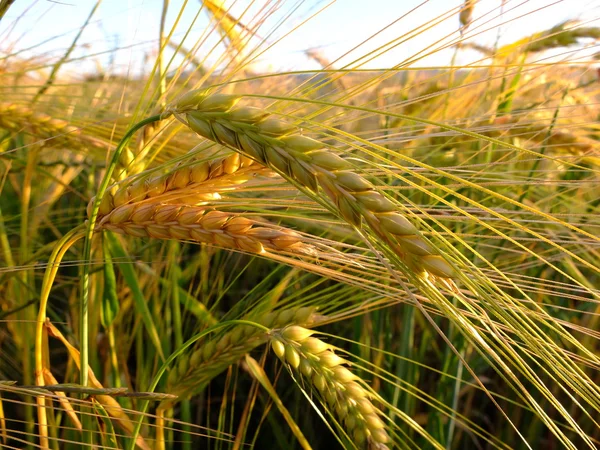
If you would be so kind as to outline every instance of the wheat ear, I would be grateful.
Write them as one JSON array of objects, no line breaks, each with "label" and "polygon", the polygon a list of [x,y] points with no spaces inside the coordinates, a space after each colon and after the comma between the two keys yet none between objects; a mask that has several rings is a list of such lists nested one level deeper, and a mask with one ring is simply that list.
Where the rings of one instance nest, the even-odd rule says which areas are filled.
[{"label": "wheat ear", "polygon": [[[236,153],[231,155],[211,161],[205,161],[196,163],[192,161],[177,165],[168,175],[158,175],[146,178],[139,178],[132,182],[118,187],[113,193],[107,192],[103,197],[100,207],[100,215],[106,215],[115,208],[129,203],[142,201],[151,198],[164,203],[199,205],[204,202],[220,198],[209,190],[219,182],[234,185],[242,184],[252,178],[258,172],[265,173],[266,169],[250,159]],[[93,204],[94,198],[89,204],[88,209]]]},{"label": "wheat ear", "polygon": [[160,239],[172,239],[202,243],[213,244],[227,248],[261,254],[269,251],[309,254],[314,254],[315,250],[312,246],[303,242],[299,234],[282,227],[268,226],[239,215],[199,207],[175,205],[152,202],[137,202],[119,206],[105,215],[99,215],[98,230],[105,229],[137,237],[150,237]]},{"label": "wheat ear", "polygon": [[[231,365],[237,362],[246,354],[258,347],[268,342],[269,335],[261,329],[247,325],[236,325],[228,332],[220,336],[200,342],[193,351],[178,358],[177,365],[172,368],[169,374],[167,391],[179,397],[189,396]],[[255,317],[247,318],[267,328],[278,328],[292,325],[313,326],[321,320],[323,316],[317,315],[315,307],[302,307],[298,308],[289,308]]]},{"label": "wheat ear", "polygon": [[106,142],[101,139],[93,137],[81,132],[81,129],[71,125],[65,120],[54,118],[47,114],[36,111],[27,106],[17,104],[8,102],[0,102],[0,128],[16,132],[24,130],[31,133],[38,138],[49,140],[49,144],[59,145],[78,150],[87,150],[94,149],[106,152],[111,148],[110,143]]},{"label": "wheat ear", "polygon": [[275,118],[262,109],[251,107],[235,107],[241,97],[222,94],[209,95],[204,91],[192,91],[168,108],[164,115],[172,114],[201,136],[236,150],[263,164],[276,170],[284,177],[310,191],[317,193],[320,187],[334,204],[342,218],[358,228],[363,221],[399,255],[411,268],[443,278],[452,278],[454,274],[452,267],[420,234],[414,225],[397,211],[397,207],[364,178],[353,172],[351,164],[331,151],[321,142],[299,134],[297,126]]},{"label": "wheat ear", "polygon": [[[167,389],[172,395],[176,395],[181,398],[186,398],[201,390],[216,376],[238,361],[245,355],[268,341],[269,334],[259,328],[247,325],[236,325],[229,331],[217,337],[201,341],[196,345],[193,351],[179,356],[177,364],[172,367],[167,380]],[[316,308],[312,307],[287,308],[277,312],[272,312],[259,316],[255,314],[245,318],[268,328],[285,326],[295,324],[307,326],[312,326],[323,318],[316,314]],[[165,411],[173,407],[174,400],[168,400],[161,403],[156,411],[157,421],[157,450],[164,449],[164,421]]]},{"label": "wheat ear", "polygon": [[476,1],[474,0],[465,0],[463,5],[459,14],[459,20],[461,27],[460,31],[462,35],[465,32],[471,23],[472,17],[473,12]]},{"label": "wheat ear", "polygon": [[140,134],[134,147],[126,147],[120,155],[118,161],[118,165],[113,175],[117,181],[121,181],[129,177],[140,173],[145,170],[148,164],[147,156],[152,148],[152,143],[164,128],[161,122],[153,122],[145,126]]},{"label": "wheat ear", "polygon": [[[489,137],[498,139],[504,137],[518,138],[522,141],[530,141],[547,146],[551,151],[562,150],[583,158],[587,156],[594,156],[598,151],[598,141],[587,137],[574,134],[568,128],[551,127],[532,122],[532,118],[506,115],[489,119],[480,120],[469,125],[467,129]],[[430,143],[435,146],[446,146],[454,144],[459,144],[471,141],[473,137],[465,134],[445,135],[445,130],[438,128],[431,132]]]},{"label": "wheat ear", "polygon": [[370,393],[361,383],[358,377],[351,372],[345,365],[347,361],[335,354],[334,347],[311,335],[315,332],[295,325],[271,332],[271,346],[278,357],[296,371],[302,374],[309,383],[314,386],[321,397],[336,413],[339,419],[343,422],[348,433],[358,445],[363,444],[367,440],[372,446],[382,449],[387,448],[386,444],[390,439],[385,429],[385,425],[380,416],[380,411],[376,409],[370,399]]}]

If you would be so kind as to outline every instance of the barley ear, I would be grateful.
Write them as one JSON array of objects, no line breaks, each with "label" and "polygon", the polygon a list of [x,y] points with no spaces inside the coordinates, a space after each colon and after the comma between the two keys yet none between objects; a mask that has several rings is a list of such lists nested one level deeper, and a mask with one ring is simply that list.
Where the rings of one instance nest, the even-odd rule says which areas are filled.
[{"label": "barley ear", "polygon": [[371,394],[363,385],[361,380],[345,366],[349,363],[335,353],[334,347],[313,336],[314,332],[300,326],[292,325],[272,332],[270,341],[272,349],[282,362],[290,367],[293,371],[302,375],[307,382],[315,388],[322,400],[335,414],[349,436],[355,444],[361,445],[367,442],[373,447],[385,450],[390,439],[386,431],[386,425],[380,417],[381,413],[371,402]]},{"label": "barley ear", "polygon": [[216,245],[227,248],[252,253],[263,254],[267,252],[279,252],[315,255],[316,251],[313,246],[304,242],[301,235],[289,229],[263,224],[239,215],[198,207],[145,201],[147,202],[127,203],[112,209],[109,203],[100,215],[97,230],[105,229],[136,237],[149,237],[159,239],[171,239]]},{"label": "barley ear", "polygon": [[[178,363],[172,368],[167,381],[167,388],[168,392],[182,398],[188,397],[228,367],[240,360],[243,356],[267,342],[268,334],[258,328],[247,325],[236,325],[228,332],[200,342],[188,353],[180,356]],[[300,325],[308,328],[321,320],[321,316],[317,315],[316,307],[293,307],[265,314],[250,315],[246,318],[268,328],[278,328],[293,325]]]}]

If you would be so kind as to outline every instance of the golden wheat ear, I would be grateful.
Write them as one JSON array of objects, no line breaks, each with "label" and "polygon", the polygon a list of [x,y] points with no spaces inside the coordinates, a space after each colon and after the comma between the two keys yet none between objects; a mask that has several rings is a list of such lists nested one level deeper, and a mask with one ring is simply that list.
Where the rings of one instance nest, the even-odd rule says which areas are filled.
[{"label": "golden wheat ear", "polygon": [[426,272],[441,278],[454,278],[454,272],[451,266],[428,241],[424,239],[413,224],[397,211],[397,206],[365,179],[353,171],[350,163],[317,140],[301,135],[298,128],[291,124],[273,117],[269,112],[254,107],[236,106],[242,97],[232,95],[212,94],[202,90],[187,93],[167,109],[166,114],[172,114],[198,134],[206,138],[231,148],[275,170],[290,181],[313,193],[324,192],[340,216],[355,227],[361,227],[364,223],[391,247],[410,266],[421,272]]},{"label": "golden wheat ear", "polygon": [[[249,158],[241,156],[237,153],[209,161],[197,161],[192,160],[176,165],[167,175],[157,175],[146,177],[141,176],[109,189],[102,199],[100,214],[106,215],[115,208],[131,203],[152,199],[157,202],[177,204],[199,205],[214,198],[214,193],[210,191],[209,187],[217,187],[220,183],[229,186],[241,184],[251,179],[257,174],[272,174],[271,170],[265,168]],[[88,207],[88,214],[93,202],[93,198]]]},{"label": "golden wheat ear", "polygon": [[71,150],[84,151],[97,150],[106,153],[112,148],[111,144],[99,138],[88,135],[82,132],[80,128],[70,125],[67,121],[53,117],[45,113],[32,109],[31,107],[10,102],[0,102],[0,128],[15,132],[24,131],[30,134],[40,141],[47,141],[48,145],[59,146],[67,148]]},{"label": "golden wheat ear", "polygon": [[231,249],[260,254],[266,253],[267,251],[312,254],[316,251],[310,244],[303,242],[301,235],[285,228],[258,222],[240,215],[213,210],[202,207],[174,205],[157,202],[137,202],[122,205],[100,215],[97,230],[104,229],[136,237],[149,237],[159,239],[170,239],[200,243],[212,244]]}]

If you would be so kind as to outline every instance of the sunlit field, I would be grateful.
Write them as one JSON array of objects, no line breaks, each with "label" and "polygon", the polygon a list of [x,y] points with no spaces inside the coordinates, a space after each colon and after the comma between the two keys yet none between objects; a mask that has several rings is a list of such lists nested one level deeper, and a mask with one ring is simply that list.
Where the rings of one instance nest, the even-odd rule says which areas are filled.
[{"label": "sunlit field", "polygon": [[600,449],[600,109],[600,3],[591,1],[357,1],[217,0],[55,1],[0,0],[0,447],[8,449],[125,449],[132,450],[361,449]]}]

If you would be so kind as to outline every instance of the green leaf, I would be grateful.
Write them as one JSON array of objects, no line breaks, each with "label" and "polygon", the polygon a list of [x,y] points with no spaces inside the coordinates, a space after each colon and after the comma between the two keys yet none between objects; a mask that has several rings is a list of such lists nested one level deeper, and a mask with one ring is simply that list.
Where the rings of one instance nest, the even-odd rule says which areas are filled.
[{"label": "green leaf", "polygon": [[116,277],[111,254],[107,240],[105,239],[103,243],[103,247],[105,260],[104,267],[104,294],[102,299],[101,312],[101,322],[104,327],[107,328],[111,325],[119,311],[119,304],[116,285]]},{"label": "green leaf", "polygon": [[132,293],[136,310],[141,317],[145,326],[146,330],[162,361],[165,359],[159,335],[153,320],[152,315],[148,307],[146,299],[138,282],[136,274],[131,260],[119,241],[113,233],[109,232],[105,232],[105,236],[111,253],[122,262],[118,267]]},{"label": "green leaf", "polygon": [[110,417],[104,408],[99,402],[92,398],[92,403],[96,412],[98,420],[102,420],[103,427],[100,427],[101,430],[100,433],[101,440],[103,447],[107,449],[114,448],[116,449],[120,447],[118,443],[116,435],[115,430]]}]

